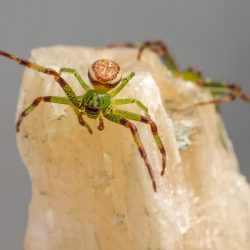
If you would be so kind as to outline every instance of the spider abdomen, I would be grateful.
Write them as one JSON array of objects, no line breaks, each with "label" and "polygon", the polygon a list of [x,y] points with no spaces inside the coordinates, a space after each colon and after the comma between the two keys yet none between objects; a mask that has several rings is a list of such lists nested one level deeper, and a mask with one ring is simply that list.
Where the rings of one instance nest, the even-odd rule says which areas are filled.
[{"label": "spider abdomen", "polygon": [[82,106],[83,106],[86,113],[90,118],[95,119],[99,116],[100,112],[104,111],[106,109],[110,106],[111,102],[111,100],[110,96],[106,93],[95,90],[90,90],[86,92],[86,93],[83,97],[82,102]]},{"label": "spider abdomen", "polygon": [[120,68],[120,66],[115,62],[111,60],[107,59],[102,59],[95,61],[90,67],[88,71],[88,75],[91,82],[95,89],[102,90],[106,92],[115,87],[119,84],[122,79],[122,74]]}]

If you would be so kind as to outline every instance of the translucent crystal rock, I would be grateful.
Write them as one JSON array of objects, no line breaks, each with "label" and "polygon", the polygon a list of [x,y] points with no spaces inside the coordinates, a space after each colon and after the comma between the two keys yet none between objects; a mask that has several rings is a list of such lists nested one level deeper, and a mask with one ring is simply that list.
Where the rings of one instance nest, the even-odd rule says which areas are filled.
[{"label": "translucent crystal rock", "polygon": [[[85,128],[80,126],[73,112],[68,106],[56,104],[43,103],[25,118],[17,136],[20,152],[29,172],[32,183],[32,199],[29,212],[29,219],[25,243],[25,250],[185,250],[207,249],[220,250],[250,250],[250,189],[245,179],[240,173],[233,149],[220,118],[213,105],[198,107],[194,103],[211,98],[207,92],[191,83],[173,78],[170,72],[162,65],[155,54],[145,51],[140,62],[136,60],[136,49],[100,49],[56,46],[48,48],[35,49],[32,53],[32,61],[57,70],[61,67],[70,67],[78,70],[88,83],[87,70],[90,64],[101,58],[109,58],[119,63],[125,75],[133,71],[137,74],[116,98],[137,98],[146,105],[153,120],[157,123],[160,135],[166,148],[168,158],[166,176],[160,177],[161,156],[150,132],[150,128],[143,124],[136,124],[153,168],[159,192],[154,192],[143,161],[140,156],[129,130],[105,119],[105,128],[102,132],[97,129],[98,121],[87,119],[94,131],[93,135],[89,134]],[[18,114],[37,97],[47,95],[66,96],[51,76],[26,69],[23,80],[18,109]],[[63,77],[69,82],[78,95],[82,95],[84,91],[71,74],[64,73]],[[121,108],[135,112],[142,113],[136,106],[128,105]]]}]

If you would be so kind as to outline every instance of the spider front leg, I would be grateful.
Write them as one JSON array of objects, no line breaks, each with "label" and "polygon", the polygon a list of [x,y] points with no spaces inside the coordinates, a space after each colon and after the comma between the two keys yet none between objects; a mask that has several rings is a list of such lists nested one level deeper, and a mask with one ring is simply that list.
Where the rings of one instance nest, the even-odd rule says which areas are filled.
[{"label": "spider front leg", "polygon": [[[81,101],[76,95],[73,90],[67,82],[61,77],[59,73],[54,70],[50,68],[47,68],[37,64],[20,58],[6,52],[0,50],[0,56],[3,56],[17,63],[18,64],[25,66],[39,72],[49,75],[53,76],[55,80],[60,86],[63,90],[68,98],[68,103],[77,115],[79,123],[87,128],[90,134],[91,133],[92,135],[92,130],[88,124],[86,123],[82,117],[82,112],[79,112],[78,109],[81,105]],[[34,109],[30,107],[29,107],[25,110],[29,113],[29,108]],[[20,117],[21,121],[19,121],[20,124],[23,118],[24,117]],[[36,105],[34,104],[34,106],[38,106]],[[40,102],[37,101],[39,104]],[[24,112],[23,114],[25,114],[25,111]]]},{"label": "spider front leg", "polygon": [[121,110],[111,109],[110,112],[114,115],[118,117],[124,118],[135,121],[144,123],[149,125],[151,129],[152,134],[160,152],[161,152],[162,156],[162,166],[161,175],[164,175],[166,166],[166,152],[162,142],[158,133],[158,130],[156,124],[148,117],[137,114],[130,112]]},{"label": "spider front leg", "polygon": [[131,104],[135,104],[144,111],[146,116],[149,116],[148,109],[143,103],[138,100],[133,98],[128,98],[130,99],[121,99],[113,100],[111,103],[111,105],[120,105]]},{"label": "spider front leg", "polygon": [[[47,102],[60,104],[71,105],[71,104],[70,100],[66,97],[48,96],[43,96],[41,97],[37,97],[32,103],[32,104],[27,107],[19,116],[16,126],[16,131],[19,132],[20,130],[20,126],[24,118],[29,114],[42,102]],[[92,134],[93,133],[91,128],[90,127],[84,120],[82,117],[83,113],[78,111],[76,108],[73,108],[73,109],[76,114],[78,118],[79,123],[83,126],[85,126],[90,134]]]},{"label": "spider front leg", "polygon": [[118,115],[116,115],[109,111],[110,112],[105,113],[104,116],[104,117],[113,122],[116,123],[120,124],[130,129],[131,132],[140,154],[146,166],[151,179],[153,188],[156,193],[157,190],[156,182],[155,180],[151,165],[150,166],[149,160],[146,153],[140,138],[136,127],[135,125],[126,119]]},{"label": "spider front leg", "polygon": [[109,96],[112,97],[116,96],[128,83],[134,76],[136,74],[133,72],[131,72],[127,77],[122,80],[122,81],[118,86],[118,87],[113,90],[114,91],[109,92]]},{"label": "spider front leg", "polygon": [[84,91],[88,91],[90,88],[89,87],[84,81],[81,76],[75,69],[69,68],[61,68],[59,72],[59,74],[64,73],[62,72],[69,73],[70,73],[74,75],[77,80],[83,88],[84,89],[86,90]]},{"label": "spider front leg", "polygon": [[65,104],[69,105],[70,103],[68,99],[67,98],[52,96],[45,96],[41,97],[38,97],[35,99],[34,100],[31,105],[30,105],[20,114],[18,119],[17,122],[16,127],[16,131],[19,132],[21,123],[22,123],[23,119],[39,105],[42,101],[45,102],[57,103],[61,104]]},{"label": "spider front leg", "polygon": [[63,90],[67,96],[69,100],[71,106],[73,109],[73,106],[78,107],[80,104],[80,102],[75,94],[73,90],[67,82],[61,77],[59,73],[54,70],[50,68],[47,68],[37,64],[20,58],[6,52],[0,50],[0,56],[6,57],[7,58],[17,63],[18,64],[25,66],[39,72],[41,72],[45,74],[53,76],[55,80],[60,86]]}]

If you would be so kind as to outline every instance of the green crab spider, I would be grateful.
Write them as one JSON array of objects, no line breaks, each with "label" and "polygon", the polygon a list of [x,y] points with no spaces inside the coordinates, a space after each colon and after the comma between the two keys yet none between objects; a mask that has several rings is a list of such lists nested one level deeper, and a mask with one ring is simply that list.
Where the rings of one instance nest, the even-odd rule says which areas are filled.
[{"label": "green crab spider", "polygon": [[246,102],[250,103],[250,96],[243,92],[241,88],[238,84],[234,83],[229,83],[225,82],[215,81],[212,79],[208,79],[204,78],[201,71],[196,69],[197,68],[190,67],[185,70],[181,70],[177,64],[173,56],[170,52],[167,46],[163,41],[159,40],[155,40],[151,41],[147,41],[138,44],[134,43],[124,43],[108,45],[107,47],[119,47],[138,48],[137,60],[140,60],[143,52],[146,48],[150,49],[159,55],[166,67],[171,70],[173,75],[177,77],[180,77],[186,81],[190,81],[201,87],[208,89],[212,95],[214,99],[208,101],[196,103],[198,104],[196,105],[216,104],[216,105],[224,103],[230,102],[238,98]]},{"label": "green crab spider", "polygon": [[[17,57],[4,51],[0,51],[0,55],[9,59],[19,64],[48,75],[51,75],[63,90],[67,97],[51,96],[41,96],[36,98],[20,115],[17,121],[16,128],[17,132],[19,132],[21,123],[25,117],[29,114],[42,102],[47,102],[68,105],[72,108],[76,115],[79,123],[87,129],[90,134],[94,133],[83,117],[86,116],[91,119],[99,119],[98,130],[104,130],[104,124],[103,117],[112,122],[119,124],[128,128],[131,132],[140,154],[146,166],[151,179],[153,188],[156,193],[157,187],[152,168],[138,133],[137,128],[131,121],[141,122],[150,126],[152,134],[160,152],[162,155],[162,166],[161,175],[164,175],[166,166],[166,152],[158,132],[157,126],[151,119],[148,114],[148,110],[146,106],[142,104],[139,100],[131,98],[112,100],[128,83],[134,76],[134,71],[124,78],[123,79],[119,65],[114,61],[107,59],[101,59],[96,61],[89,67],[88,76],[91,83],[94,88],[92,89],[86,84],[80,75],[75,69],[67,68],[61,68],[59,73],[51,68],[47,68],[37,64]],[[69,73],[73,74],[86,93],[77,97],[73,90],[67,82],[61,76],[62,73]],[[113,108],[112,106],[123,105],[126,104],[134,104],[144,111],[145,115],[141,115],[123,110]]]}]

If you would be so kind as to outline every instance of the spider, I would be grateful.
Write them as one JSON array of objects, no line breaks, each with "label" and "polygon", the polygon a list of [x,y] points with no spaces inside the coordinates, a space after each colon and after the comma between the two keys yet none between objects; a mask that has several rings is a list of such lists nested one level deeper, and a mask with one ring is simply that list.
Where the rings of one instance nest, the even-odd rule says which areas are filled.
[{"label": "spider", "polygon": [[124,43],[108,45],[107,47],[123,47],[138,48],[139,50],[137,55],[137,59],[140,60],[143,52],[147,47],[158,54],[167,68],[172,71],[173,75],[177,77],[180,77],[187,81],[190,81],[201,87],[208,88],[214,99],[208,101],[202,102],[197,103],[197,105],[218,104],[230,102],[238,98],[242,99],[242,100],[250,103],[250,96],[243,92],[238,84],[215,81],[211,79],[205,79],[201,71],[195,68],[190,67],[185,70],[181,70],[176,63],[174,58],[168,49],[166,44],[160,40],[153,41],[146,41],[140,44],[132,43]]},{"label": "spider", "polygon": [[[161,176],[164,176],[166,165],[166,151],[159,135],[157,127],[155,123],[150,117],[148,113],[148,109],[143,103],[136,99],[130,98],[112,100],[128,83],[134,76],[134,71],[124,78],[123,79],[119,64],[109,59],[101,59],[96,61],[89,67],[88,74],[89,80],[93,87],[92,89],[86,84],[80,74],[75,69],[69,68],[61,68],[59,72],[52,69],[44,67],[35,63],[19,58],[13,55],[0,50],[0,55],[20,64],[39,72],[52,76],[56,82],[60,85],[67,97],[51,96],[41,96],[36,98],[20,115],[17,121],[16,127],[16,131],[19,132],[22,121],[31,112],[42,102],[47,102],[68,105],[72,108],[77,117],[79,123],[87,129],[90,134],[93,133],[92,129],[84,119],[83,116],[86,116],[91,119],[99,119],[98,130],[104,130],[104,124],[103,117],[110,121],[124,126],[130,130],[139,152],[144,162],[151,180],[154,191],[157,192],[157,187],[151,165],[142,143],[136,126],[131,121],[141,122],[150,126],[152,134],[162,156],[162,165]],[[85,92],[85,94],[77,97],[73,90],[67,82],[61,76],[62,73],[69,73],[73,74]],[[135,104],[143,111],[145,115],[138,114],[118,109],[112,107],[125,104]]]}]

